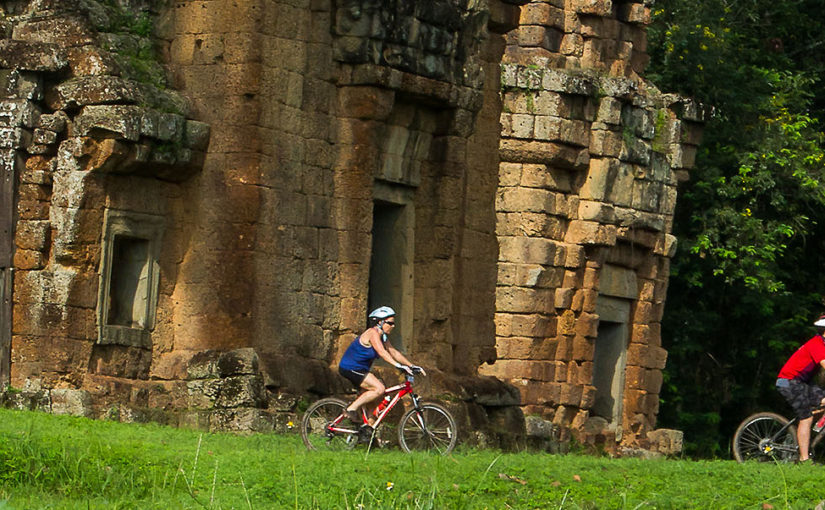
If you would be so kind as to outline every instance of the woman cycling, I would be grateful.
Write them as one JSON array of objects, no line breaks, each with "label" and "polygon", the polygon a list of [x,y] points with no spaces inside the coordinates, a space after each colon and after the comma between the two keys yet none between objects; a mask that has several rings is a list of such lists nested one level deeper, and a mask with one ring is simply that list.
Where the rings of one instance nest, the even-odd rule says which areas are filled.
[{"label": "woman cycling", "polygon": [[363,425],[363,421],[359,418],[358,410],[364,405],[379,399],[384,395],[385,385],[370,370],[375,359],[380,357],[393,366],[411,375],[415,372],[425,373],[420,367],[412,365],[410,361],[387,341],[389,333],[394,329],[396,312],[388,306],[382,306],[369,313],[369,327],[350,344],[339,363],[339,373],[358,388],[366,390],[360,396],[346,408],[347,418],[358,426]]}]

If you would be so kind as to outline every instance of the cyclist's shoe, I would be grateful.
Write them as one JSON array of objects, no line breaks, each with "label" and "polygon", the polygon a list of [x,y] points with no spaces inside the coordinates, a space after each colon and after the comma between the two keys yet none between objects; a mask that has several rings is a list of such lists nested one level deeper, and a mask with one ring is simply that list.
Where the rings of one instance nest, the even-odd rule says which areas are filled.
[{"label": "cyclist's shoe", "polygon": [[363,426],[363,421],[358,412],[354,410],[346,410],[345,413],[347,418],[351,423],[357,427]]}]

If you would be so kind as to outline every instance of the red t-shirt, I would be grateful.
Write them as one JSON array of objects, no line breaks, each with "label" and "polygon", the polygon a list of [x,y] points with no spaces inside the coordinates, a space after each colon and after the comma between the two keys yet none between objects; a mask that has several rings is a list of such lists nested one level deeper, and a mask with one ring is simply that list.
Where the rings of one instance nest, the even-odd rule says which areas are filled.
[{"label": "red t-shirt", "polygon": [[778,376],[779,378],[788,379],[797,379],[805,382],[809,381],[819,367],[822,360],[825,359],[825,341],[822,336],[816,335],[800,347],[788,360],[782,368]]}]

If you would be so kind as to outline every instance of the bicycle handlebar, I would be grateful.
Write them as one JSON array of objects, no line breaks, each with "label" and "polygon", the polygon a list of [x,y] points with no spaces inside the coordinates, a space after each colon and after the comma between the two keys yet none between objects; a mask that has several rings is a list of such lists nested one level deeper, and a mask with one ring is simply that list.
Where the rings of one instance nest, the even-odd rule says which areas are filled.
[{"label": "bicycle handlebar", "polygon": [[425,373],[424,369],[418,366],[412,365],[413,366],[405,365],[401,365],[396,368],[406,375],[410,375],[408,370],[412,372],[413,375],[417,375]]}]

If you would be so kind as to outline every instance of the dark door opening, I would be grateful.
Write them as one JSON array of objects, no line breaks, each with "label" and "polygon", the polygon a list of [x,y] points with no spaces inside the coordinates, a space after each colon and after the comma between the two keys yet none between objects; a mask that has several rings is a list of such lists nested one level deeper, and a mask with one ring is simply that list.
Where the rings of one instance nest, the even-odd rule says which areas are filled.
[{"label": "dark door opening", "polygon": [[626,360],[627,324],[614,322],[600,321],[595,346],[593,369],[593,383],[596,389],[596,393],[592,411],[594,415],[602,417],[612,423],[621,424],[622,403],[625,380],[624,376]]},{"label": "dark door opening", "polygon": [[12,157],[0,162],[0,387],[4,387],[9,383],[10,375],[10,354],[12,327],[12,300],[13,278],[14,235],[16,178],[15,165],[16,158]]},{"label": "dark door opening", "polygon": [[407,231],[404,217],[405,206],[376,200],[374,204],[369,286],[368,310],[372,310],[380,306],[390,306],[397,311],[395,334],[390,337],[392,345],[400,350],[402,346],[402,332],[405,326],[402,322],[403,315],[400,310],[404,294],[404,267],[407,263]]}]

